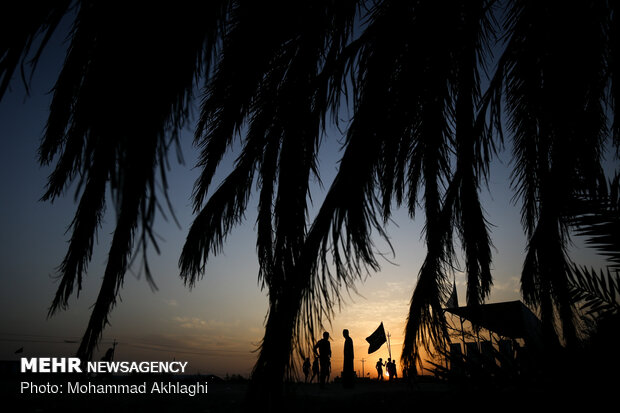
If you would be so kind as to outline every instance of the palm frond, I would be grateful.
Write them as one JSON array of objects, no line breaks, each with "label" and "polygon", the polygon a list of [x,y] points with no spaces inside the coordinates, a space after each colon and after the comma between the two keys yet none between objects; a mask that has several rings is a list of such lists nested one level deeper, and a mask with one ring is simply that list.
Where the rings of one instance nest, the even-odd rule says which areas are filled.
[{"label": "palm frond", "polygon": [[97,232],[100,226],[105,205],[106,185],[109,173],[105,166],[110,164],[110,158],[109,147],[101,147],[95,154],[92,166],[92,173],[90,173],[79,203],[74,220],[72,224],[73,230],[69,247],[66,255],[59,269],[61,277],[57,292],[49,311],[49,315],[53,315],[59,308],[66,309],[76,281],[78,294],[81,289],[82,277],[85,273],[92,254]]},{"label": "palm frond", "polygon": [[[70,11],[72,0],[50,1],[31,1],[9,2],[3,4],[0,15],[0,100],[4,96],[16,69],[20,66],[21,77],[28,92],[30,75],[27,79],[25,66],[28,62],[31,66],[31,74],[35,70],[42,52],[63,18]],[[32,47],[36,47],[34,55],[30,56]]]},{"label": "palm frond", "polygon": [[[565,242],[562,238],[558,223],[550,219],[540,220],[528,242],[526,256],[521,276],[521,290],[526,303],[540,308],[544,333],[549,343],[556,341],[555,337],[564,337],[569,345],[573,345],[576,338],[576,316],[575,309],[571,300],[568,287],[569,267],[571,263],[565,251]],[[560,326],[556,325],[556,314],[559,320]]]},{"label": "palm frond", "polygon": [[620,269],[620,175],[616,174],[608,183],[599,187],[600,194],[578,196],[569,208],[571,215],[569,222],[575,229],[576,235],[586,237],[586,244],[596,249],[602,256],[606,257],[611,267],[616,270]]},{"label": "palm frond", "polygon": [[[415,93],[418,107],[414,107],[415,123],[411,125],[410,148],[408,160],[408,204],[412,217],[421,195],[426,217],[425,231],[428,254],[420,271],[412,299],[405,332],[405,342],[403,348],[403,364],[408,368],[414,368],[421,348],[440,350],[448,342],[441,306],[447,296],[448,274],[455,266],[453,246],[453,227],[458,230],[466,258],[468,278],[468,302],[474,305],[483,301],[489,292],[492,281],[490,271],[490,239],[478,195],[479,182],[486,177],[493,145],[485,120],[491,99],[481,100],[478,60],[487,50],[494,35],[489,15],[489,5],[485,2],[462,2],[445,14],[438,5],[423,5],[416,10],[415,27],[426,35],[438,31],[439,45],[429,49],[412,37],[408,48],[425,63],[411,66],[409,76],[415,78],[416,86],[406,91]],[[452,150],[455,154],[456,168],[452,171]],[[424,189],[422,193],[417,189],[423,185]]]},{"label": "palm frond", "polygon": [[220,252],[226,237],[233,227],[243,219],[247,203],[249,199],[254,170],[253,169],[255,160],[248,156],[242,159],[234,170],[210,197],[209,201],[201,211],[193,222],[185,242],[179,262],[182,277],[189,286],[193,286],[198,279],[204,272],[205,265],[210,254],[216,254]]},{"label": "palm frond", "polygon": [[242,6],[233,7],[224,29],[221,52],[213,75],[209,80],[201,107],[199,120],[195,132],[195,140],[202,149],[197,167],[201,168],[201,174],[195,185],[193,196],[195,212],[199,210],[207,195],[214,175],[225,153],[229,150],[235,136],[239,134],[252,108],[253,100],[260,89],[260,84],[278,47],[275,29],[262,30],[262,26],[270,27],[275,24],[273,14],[268,14],[269,9],[250,4]]},{"label": "palm frond", "polygon": [[[355,2],[340,2],[335,14],[327,13],[333,3],[309,4],[282,2],[266,5],[249,2],[234,4],[227,23],[217,68],[208,85],[195,138],[203,150],[198,165],[202,170],[193,195],[194,207],[201,210],[190,231],[180,262],[182,275],[191,285],[202,272],[211,253],[217,252],[229,230],[242,219],[256,172],[259,191],[257,226],[257,248],[260,268],[259,281],[268,288],[269,312],[259,357],[252,374],[255,386],[276,381],[292,364],[293,347],[312,335],[312,321],[330,313],[334,301],[323,285],[312,284],[316,268],[301,262],[315,262],[316,257],[302,257],[308,243],[308,210],[310,178],[319,176],[316,158],[322,129],[327,113],[335,113],[333,106],[339,104],[339,89],[350,65],[340,51],[349,35]],[[233,170],[218,189],[209,194],[209,188],[224,154],[232,150],[233,139],[237,134],[242,138],[243,150]],[[338,282],[326,271],[322,279],[337,290]],[[252,386],[251,394],[260,393]],[[328,298],[320,300],[324,291]]]},{"label": "palm frond", "polygon": [[[513,134],[514,169],[512,185],[522,203],[522,221],[529,239],[527,256],[522,274],[522,291],[527,302],[540,307],[546,331],[554,331],[555,312],[561,320],[563,334],[569,343],[575,343],[574,310],[568,292],[567,270],[569,262],[564,249],[571,238],[566,224],[568,216],[567,205],[571,205],[577,195],[591,189],[595,185],[600,171],[602,147],[607,131],[604,107],[606,83],[604,22],[608,13],[600,3],[588,2],[561,8],[561,12],[550,4],[515,0],[511,4],[505,22],[510,37],[501,61],[509,127]],[[583,66],[569,66],[575,59],[587,61]]]},{"label": "palm frond", "polygon": [[[116,302],[116,298],[122,286],[125,274],[127,270],[133,247],[134,236],[140,220],[140,215],[148,200],[144,195],[144,187],[149,174],[149,169],[139,160],[143,159],[150,160],[155,147],[151,140],[150,145],[146,142],[134,146],[128,155],[129,159],[138,170],[133,174],[128,174],[121,191],[122,197],[119,214],[110,249],[101,287],[91,314],[89,322],[78,349],[77,356],[85,360],[92,359],[92,354],[98,343],[104,329],[108,322],[108,317]],[[149,158],[149,148],[152,152]],[[148,219],[148,215],[141,218]]]},{"label": "palm frond", "polygon": [[598,273],[593,269],[589,269],[584,266],[580,268],[576,265],[573,265],[568,273],[569,275],[569,285],[571,297],[574,303],[587,315],[595,317],[601,317],[604,315],[620,314],[620,274],[616,271],[611,271],[608,267],[605,272],[602,268]]},{"label": "palm frond", "polygon": [[[171,8],[166,3],[151,8],[149,18],[145,20],[142,7],[138,4],[126,7],[120,15],[112,4],[84,2],[79,4],[67,59],[56,84],[46,131],[39,150],[41,163],[46,164],[58,159],[49,180],[45,199],[54,201],[73,181],[78,180],[76,196],[80,201],[72,226],[73,233],[67,254],[59,270],[60,285],[49,314],[65,306],[77,280],[79,290],[105,206],[105,194],[109,187],[118,213],[102,287],[79,351],[81,358],[91,356],[113,306],[124,276],[135,254],[142,250],[146,278],[151,287],[155,286],[146,258],[146,249],[150,245],[159,250],[152,229],[156,211],[162,207],[157,198],[163,196],[170,205],[166,192],[166,160],[168,149],[178,141],[178,133],[187,119],[189,101],[204,64],[209,62],[209,50],[215,29],[202,25],[201,16],[213,6],[181,4]],[[162,181],[162,195],[156,183],[158,176]]]},{"label": "palm frond", "polygon": [[608,12],[609,17],[605,25],[607,37],[606,42],[608,57],[608,66],[610,81],[609,91],[611,107],[613,110],[613,119],[612,130],[613,142],[616,148],[616,157],[620,152],[620,15],[617,3],[612,1],[605,2]]},{"label": "palm frond", "polygon": [[420,354],[423,347],[429,354],[434,354],[434,350],[443,348],[448,343],[448,336],[447,325],[442,307],[444,301],[448,294],[446,288],[447,280],[441,257],[429,250],[419,274],[418,279],[411,301],[405,329],[405,336],[401,358],[405,371],[415,371],[415,366],[421,364]]},{"label": "palm frond", "polygon": [[494,148],[492,137],[481,119],[486,117],[486,107],[476,115],[476,107],[481,103],[479,66],[481,57],[487,50],[494,35],[493,27],[484,2],[466,2],[463,6],[463,19],[458,54],[459,64],[457,77],[455,111],[456,169],[450,185],[456,184],[459,189],[458,197],[455,197],[455,224],[459,231],[466,261],[467,287],[467,304],[473,306],[481,304],[490,293],[492,282],[490,267],[492,259],[491,250],[491,241],[478,192],[480,182],[488,175],[488,167]]}]

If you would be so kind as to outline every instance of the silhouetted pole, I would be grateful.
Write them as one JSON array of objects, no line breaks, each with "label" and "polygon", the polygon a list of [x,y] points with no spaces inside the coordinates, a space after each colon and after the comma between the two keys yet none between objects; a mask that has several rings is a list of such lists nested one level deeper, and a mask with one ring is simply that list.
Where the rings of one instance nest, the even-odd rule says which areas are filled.
[{"label": "silhouetted pole", "polygon": [[362,377],[365,377],[364,372],[364,367],[365,359],[363,358],[361,359],[362,367]]},{"label": "silhouetted pole", "polygon": [[390,333],[388,331],[387,337],[388,349],[389,355],[390,360],[391,358],[391,354],[390,337]]},{"label": "silhouetted pole", "polygon": [[464,330],[463,323],[463,319],[459,314],[459,318],[461,327],[461,332],[463,344],[463,354],[467,353],[466,352],[466,346]]}]

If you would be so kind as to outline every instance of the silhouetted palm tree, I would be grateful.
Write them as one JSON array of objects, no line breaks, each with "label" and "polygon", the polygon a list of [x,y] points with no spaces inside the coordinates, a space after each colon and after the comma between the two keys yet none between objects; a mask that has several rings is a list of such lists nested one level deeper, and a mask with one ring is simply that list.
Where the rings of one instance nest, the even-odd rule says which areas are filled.
[{"label": "silhouetted palm tree", "polygon": [[[489,129],[477,119],[477,111],[486,108],[480,92],[479,67],[492,36],[491,15],[486,2],[453,3],[450,8],[435,2],[377,2],[368,12],[362,34],[346,48],[340,59],[350,59],[353,65],[354,115],[347,133],[344,156],[334,186],[348,179],[355,179],[346,185],[348,197],[333,211],[338,214],[331,227],[332,234],[354,234],[345,244],[355,246],[355,257],[373,267],[371,230],[382,231],[382,224],[376,220],[374,211],[382,211],[384,221],[390,219],[392,199],[399,205],[406,202],[412,218],[416,211],[420,191],[426,217],[426,240],[428,251],[412,300],[403,353],[405,367],[412,367],[419,354],[419,348],[441,345],[447,338],[441,305],[445,299],[447,283],[446,273],[453,264],[452,229],[455,224],[465,246],[469,279],[468,300],[473,303],[481,302],[490,290],[490,241],[477,194],[477,188],[488,167],[491,145]],[[455,171],[451,171],[451,162],[457,163]],[[437,41],[428,43],[428,35]],[[325,206],[333,200],[328,196]],[[453,162],[451,153],[458,154]]]},{"label": "silhouetted palm tree", "polygon": [[[549,342],[557,341],[555,314],[562,320],[560,335],[570,344],[576,340],[568,281],[570,260],[566,252],[578,198],[595,199],[601,174],[601,156],[610,131],[606,124],[611,118],[616,150],[620,142],[616,115],[618,90],[618,14],[614,2],[505,1],[359,1],[267,2],[222,0],[197,3],[157,2],[146,5],[124,4],[122,13],[111,2],[35,2],[7,13],[21,23],[18,35],[0,39],[0,97],[39,33],[46,40],[64,15],[71,14],[75,21],[66,60],[55,87],[49,120],[40,149],[41,163],[56,163],[44,199],[55,200],[73,181],[78,181],[78,202],[69,248],[59,272],[60,284],[49,314],[65,307],[76,286],[79,291],[106,203],[105,192],[111,190],[118,216],[101,289],[79,352],[89,359],[106,323],[132,257],[156,243],[152,234],[153,217],[165,193],[165,158],[185,120],[198,80],[207,79],[195,140],[201,149],[201,173],[194,191],[195,218],[179,261],[182,276],[191,287],[204,273],[209,256],[218,253],[231,229],[242,221],[255,184],[258,188],[257,249],[261,280],[269,294],[269,310],[261,352],[253,372],[252,395],[275,400],[296,346],[306,346],[325,317],[329,317],[343,287],[352,289],[357,276],[380,267],[372,247],[375,234],[387,238],[383,224],[391,218],[393,206],[406,206],[413,219],[419,205],[424,211],[427,253],[411,301],[403,351],[404,367],[413,369],[422,349],[443,346],[448,338],[442,305],[447,295],[448,274],[457,266],[456,241],[460,240],[465,260],[468,305],[477,306],[487,298],[491,287],[491,242],[478,191],[485,180],[495,145],[501,143],[504,115],[513,138],[513,185],[521,202],[528,244],[521,285],[527,303],[540,307]],[[323,131],[344,108],[352,110],[338,172],[315,217],[308,217],[310,179],[320,178],[316,159]],[[238,134],[242,145],[232,171],[216,189],[211,189],[214,175]],[[482,77],[489,68],[496,37],[505,40],[486,91]],[[164,191],[157,194],[155,180],[159,171]]]},{"label": "silhouetted palm tree", "polygon": [[[357,2],[313,2],[306,4],[282,1],[265,4],[254,2],[240,2],[231,7],[222,40],[221,56],[207,87],[207,93],[202,105],[196,140],[202,148],[200,163],[202,173],[196,184],[194,196],[197,217],[190,230],[180,260],[181,274],[191,287],[203,273],[209,256],[217,253],[230,230],[243,219],[254,185],[258,185],[257,251],[260,267],[259,279],[267,288],[269,299],[269,313],[258,359],[252,374],[251,398],[262,397],[274,403],[293,354],[293,345],[307,341],[306,330],[312,336],[314,321],[320,319],[323,311],[329,311],[332,303],[328,285],[312,287],[310,277],[313,273],[307,251],[309,186],[313,176],[318,178],[316,159],[325,118],[339,104],[340,92],[332,90],[333,77],[339,75],[324,63],[327,57],[340,52],[350,34]],[[234,137],[244,127],[247,131],[244,136],[242,149],[232,171],[217,189],[207,196],[213,177],[224,154],[231,149]],[[328,276],[326,283],[335,282]]]}]

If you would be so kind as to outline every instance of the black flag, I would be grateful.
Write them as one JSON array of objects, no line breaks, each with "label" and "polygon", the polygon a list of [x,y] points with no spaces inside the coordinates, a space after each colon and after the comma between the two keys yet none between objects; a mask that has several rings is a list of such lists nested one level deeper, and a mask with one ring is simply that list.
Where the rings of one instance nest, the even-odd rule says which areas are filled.
[{"label": "black flag", "polygon": [[370,345],[368,350],[368,354],[372,353],[379,349],[387,340],[387,339],[383,325],[382,321],[380,325],[368,338],[367,336],[366,340]]}]

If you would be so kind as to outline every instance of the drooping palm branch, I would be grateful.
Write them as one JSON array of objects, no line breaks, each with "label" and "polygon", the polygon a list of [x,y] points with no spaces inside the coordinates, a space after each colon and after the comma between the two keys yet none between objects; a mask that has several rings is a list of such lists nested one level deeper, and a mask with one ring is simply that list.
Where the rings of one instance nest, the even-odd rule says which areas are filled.
[{"label": "drooping palm branch", "polygon": [[570,267],[569,276],[569,287],[572,300],[587,316],[594,316],[598,318],[620,313],[620,200],[619,196],[620,182],[620,174],[606,182],[603,176],[597,192],[587,196],[578,197],[573,204],[571,211],[572,218],[571,223],[577,235],[585,237],[586,244],[596,249],[603,256],[607,258],[607,267],[598,271],[574,264]]},{"label": "drooping palm branch", "polygon": [[602,268],[598,273],[594,270],[574,265],[569,272],[569,286],[572,300],[586,315],[598,317],[603,317],[609,315],[620,314],[620,277],[618,273],[607,268],[605,272]]},{"label": "drooping palm branch", "polygon": [[[68,250],[59,270],[60,284],[49,314],[66,306],[85,274],[106,205],[105,191],[111,190],[118,214],[102,287],[79,351],[84,358],[90,357],[113,306],[131,260],[150,245],[158,249],[151,230],[162,196],[155,191],[157,178],[165,185],[165,158],[187,116],[188,103],[200,75],[209,78],[196,133],[202,171],[194,191],[194,207],[197,214],[180,260],[182,275],[190,286],[204,273],[209,256],[220,251],[229,231],[242,221],[256,183],[258,187],[257,248],[261,282],[268,288],[270,306],[262,352],[256,372],[264,368],[275,382],[289,364],[292,344],[306,341],[339,301],[341,288],[354,288],[354,281],[366,268],[379,269],[373,250],[373,235],[385,236],[380,221],[390,219],[393,203],[408,206],[412,219],[423,203],[427,252],[411,302],[403,354],[404,366],[413,367],[421,347],[442,346],[447,338],[442,308],[450,270],[454,267],[453,228],[464,246],[468,304],[483,303],[491,288],[490,239],[478,193],[494,149],[489,123],[499,123],[499,94],[505,91],[508,125],[514,136],[513,184],[522,203],[522,217],[529,241],[521,285],[527,302],[541,306],[547,325],[552,326],[554,311],[562,315],[564,335],[571,336],[570,269],[566,251],[573,214],[568,207],[577,197],[594,193],[605,136],[607,94],[614,110],[618,108],[618,14],[614,2],[587,1],[574,4],[510,0],[504,28],[508,42],[487,95],[481,96],[480,75],[492,37],[493,1],[405,2],[322,1],[303,4],[292,2],[214,1],[189,4],[162,2],[126,5],[120,14],[115,3],[75,1],[76,20],[66,61],[57,83],[40,155],[42,164],[56,163],[44,199],[55,200],[75,181],[79,200]],[[15,36],[0,36],[0,98],[17,66],[32,49],[35,63],[40,53],[34,40],[41,34],[43,47],[72,2],[36,2],[8,14],[23,22]],[[309,179],[319,179],[316,156],[328,115],[336,115],[348,102],[353,113],[338,174],[313,220],[308,217]],[[225,154],[232,152],[236,136],[241,136],[241,149],[232,173],[214,191],[212,182]],[[586,234],[600,246],[612,245],[616,220],[597,226],[592,222]],[[353,35],[353,22],[361,22]]]},{"label": "drooping palm branch", "polygon": [[[166,157],[186,119],[189,102],[196,80],[210,60],[209,50],[217,33],[217,13],[222,11],[218,2],[203,4],[172,4],[167,2],[149,6],[148,19],[142,4],[125,5],[121,14],[113,3],[78,1],[70,45],[65,62],[56,84],[45,134],[40,146],[40,159],[42,164],[56,163],[43,199],[52,201],[63,194],[72,182],[77,182],[78,207],[71,227],[72,233],[68,251],[59,269],[59,288],[49,311],[50,315],[65,307],[76,286],[79,293],[106,205],[106,191],[110,190],[117,210],[117,217],[101,288],[78,352],[79,356],[87,359],[91,357],[103,330],[133,256],[141,251],[145,259],[148,245],[157,246],[152,231],[155,214],[161,207],[160,199],[166,198]],[[147,280],[155,286],[147,264],[145,268]],[[157,193],[157,180],[164,192]]]},{"label": "drooping palm branch", "polygon": [[611,178],[609,182],[605,182],[605,176],[601,177],[601,182],[596,191],[576,197],[570,208],[572,218],[569,223],[575,230],[576,235],[586,238],[586,244],[594,248],[607,259],[608,265],[615,270],[620,270],[620,175],[616,173],[615,177]]},{"label": "drooping palm branch", "polygon": [[[455,266],[452,229],[457,229],[464,251],[468,281],[468,301],[472,306],[482,302],[490,291],[491,282],[490,265],[490,240],[478,194],[478,189],[488,167],[491,135],[475,119],[486,116],[475,113],[481,101],[479,71],[479,63],[493,35],[490,19],[490,2],[464,2],[456,5],[450,13],[442,13],[440,5],[420,7],[417,17],[424,16],[420,29],[428,34],[438,30],[443,41],[440,47],[429,49],[417,46],[427,64],[417,76],[420,82],[427,85],[420,97],[419,126],[413,136],[408,181],[410,214],[414,214],[418,186],[424,185],[423,201],[426,214],[426,229],[427,256],[418,276],[418,282],[412,297],[403,350],[403,364],[410,369],[419,361],[420,346],[427,349],[443,347],[448,337],[441,307],[448,293],[448,274]],[[454,171],[448,172],[450,157],[447,147],[454,152],[456,157]],[[446,189],[442,194],[438,186],[441,181],[446,182]]]},{"label": "drooping palm branch", "polygon": [[[554,324],[556,310],[560,318],[563,335],[570,344],[575,340],[574,314],[567,288],[569,261],[565,251],[570,236],[567,230],[567,206],[577,194],[593,189],[600,170],[602,144],[606,135],[605,114],[603,107],[607,82],[605,63],[605,23],[607,14],[602,3],[586,2],[572,5],[519,1],[512,1],[505,22],[509,38],[499,73],[503,76],[509,128],[513,134],[513,148],[514,158],[513,185],[522,201],[522,218],[529,240],[521,280],[524,297],[527,302],[540,307],[544,324],[549,337],[555,335]],[[587,63],[580,65],[572,64],[576,59]]]},{"label": "drooping palm branch", "polygon": [[[50,2],[44,1],[27,1],[9,2],[2,4],[0,12],[0,99],[4,96],[15,72],[19,65],[21,76],[27,91],[30,78],[27,74],[26,64],[31,64],[31,75],[34,71],[42,52],[59,25],[62,19],[70,10],[72,0],[66,0]],[[32,48],[36,48],[33,55],[30,53]]]},{"label": "drooping palm branch", "polygon": [[[194,203],[199,213],[191,228],[180,260],[181,274],[191,286],[203,274],[210,255],[218,253],[227,234],[242,219],[255,182],[259,185],[257,227],[257,249],[260,268],[259,279],[268,290],[269,308],[265,334],[253,373],[251,396],[264,397],[276,392],[286,371],[292,364],[293,347],[308,330],[307,326],[330,311],[333,301],[331,297],[321,300],[324,291],[311,285],[310,278],[320,276],[311,270],[300,271],[301,262],[311,262],[302,257],[308,234],[308,207],[311,176],[318,177],[316,159],[324,120],[341,95],[329,91],[335,81],[329,71],[340,68],[326,69],[325,56],[339,52],[350,33],[356,2],[301,4],[286,2],[266,5],[249,2],[237,4],[232,8],[222,43],[221,57],[207,87],[196,139],[203,149],[200,160],[202,172],[195,186]],[[224,154],[230,150],[233,137],[243,129],[242,149],[231,174],[209,195],[212,179]],[[322,275],[329,282],[334,282],[327,272]]]}]

